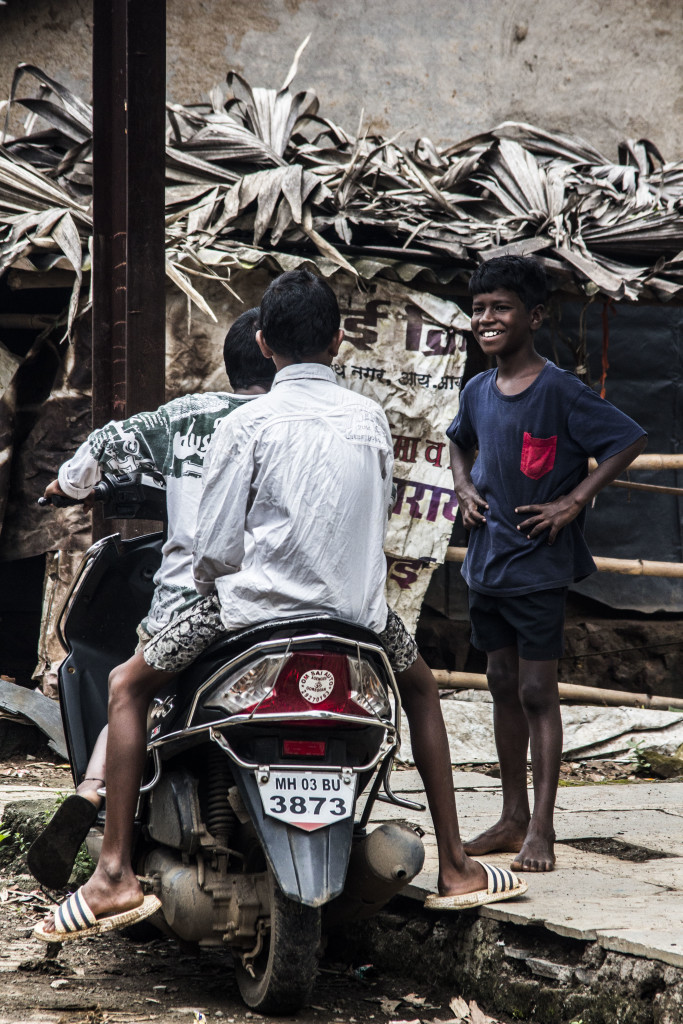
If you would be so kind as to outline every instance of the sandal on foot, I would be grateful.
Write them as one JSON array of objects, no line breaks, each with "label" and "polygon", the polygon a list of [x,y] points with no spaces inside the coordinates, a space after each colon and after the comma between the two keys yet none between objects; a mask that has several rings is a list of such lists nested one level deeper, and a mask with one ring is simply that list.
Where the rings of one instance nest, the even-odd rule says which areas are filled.
[{"label": "sandal on foot", "polygon": [[81,887],[61,904],[54,909],[54,917],[55,927],[54,931],[45,931],[45,921],[40,922],[34,927],[33,936],[49,943],[61,943],[127,927],[150,916],[162,906],[160,901],[155,895],[147,895],[140,906],[124,912],[97,918],[86,902]]},{"label": "sandal on foot", "polygon": [[50,889],[60,889],[67,885],[79,850],[98,815],[98,810],[92,802],[79,794],[75,793],[68,796],[57,809],[45,828],[32,844],[27,854],[28,868],[40,884]]},{"label": "sandal on foot", "polygon": [[488,885],[486,890],[480,890],[459,895],[447,896],[439,896],[431,893],[424,902],[425,909],[440,910],[458,910],[470,908],[513,898],[523,894],[528,890],[528,884],[519,878],[511,871],[486,863],[480,862],[487,875]]}]

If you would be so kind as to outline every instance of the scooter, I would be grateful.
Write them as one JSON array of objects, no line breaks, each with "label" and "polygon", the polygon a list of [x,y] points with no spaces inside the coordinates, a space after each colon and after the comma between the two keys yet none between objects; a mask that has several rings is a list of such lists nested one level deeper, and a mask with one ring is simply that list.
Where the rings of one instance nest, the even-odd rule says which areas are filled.
[{"label": "scooter", "polygon": [[[414,810],[422,806],[393,795],[390,786],[391,765],[400,743],[400,700],[389,662],[378,637],[368,629],[336,619],[312,617],[257,623],[216,643],[154,698],[148,717],[148,764],[137,807],[134,867],[163,906],[150,921],[164,933],[201,946],[229,946],[240,992],[248,1007],[270,1014],[290,1014],[310,1001],[323,939],[331,928],[375,914],[421,870],[425,852],[417,833],[404,823],[386,823],[368,833],[367,826],[376,799]],[[67,653],[59,671],[60,702],[74,780],[82,778],[96,739],[107,720],[107,681],[110,670],[129,657],[136,644],[135,627],[148,611],[161,555],[163,532],[125,540],[115,533],[93,544],[82,560],[58,618],[57,633]],[[94,499],[103,502],[105,517],[166,520],[164,480],[154,474],[106,475],[95,488]],[[103,827],[103,814],[86,842],[91,855],[97,860]]]}]

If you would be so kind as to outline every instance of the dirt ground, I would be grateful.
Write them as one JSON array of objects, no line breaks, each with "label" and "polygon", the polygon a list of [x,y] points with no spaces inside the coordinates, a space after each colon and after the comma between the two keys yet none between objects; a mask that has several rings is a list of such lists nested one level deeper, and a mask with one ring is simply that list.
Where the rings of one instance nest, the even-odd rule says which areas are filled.
[{"label": "dirt ground", "polygon": [[[119,933],[65,945],[57,958],[46,958],[43,945],[30,937],[31,928],[48,902],[28,876],[0,876],[0,952],[1,1024],[125,1024],[155,1020],[159,1024],[203,1021],[237,1024],[274,1019],[247,1011],[241,1002],[227,952],[186,950],[172,940],[162,939],[141,943]],[[444,1020],[451,1016],[447,1003],[431,998],[429,985],[423,985],[417,993],[407,984],[382,976],[369,965],[323,961],[312,1004],[295,1017],[278,1018],[305,1024],[363,1024],[368,1021]]]},{"label": "dirt ground", "polygon": [[0,873],[0,1024],[129,1024],[152,1021],[158,1024],[174,1024],[217,1021],[221,1024],[249,1024],[254,1021],[295,1021],[299,1024],[386,1024],[428,1024],[454,1019],[449,1001],[469,1010],[462,1024],[508,1023],[511,1018],[489,1017],[475,1004],[463,1003],[461,993],[437,993],[432,979],[423,979],[418,984],[381,974],[372,964],[356,963],[351,950],[343,961],[323,959],[312,1003],[294,1017],[270,1018],[246,1010],[239,996],[228,951],[194,949],[164,938],[143,942],[138,938],[116,933],[65,945],[57,957],[47,957],[44,945],[31,937],[31,929],[52,902],[29,875]]},{"label": "dirt ground", "polygon": [[[44,944],[31,938],[32,927],[61,895],[42,890],[27,872],[21,856],[0,870],[0,1024],[130,1024],[149,1021],[172,1024],[212,1021],[231,1024],[273,1020],[292,1021],[302,1024],[361,1024],[406,1021],[412,1024],[453,1019],[449,1001],[462,998],[463,993],[438,993],[433,979],[407,980],[402,965],[396,969],[401,980],[381,973],[370,964],[355,961],[352,949],[323,958],[312,1003],[295,1017],[272,1018],[248,1011],[240,999],[227,950],[203,950],[162,937],[151,928],[152,937],[117,933],[64,945],[56,957],[47,956]],[[50,761],[46,750],[38,755],[20,756],[0,760],[0,784],[57,787],[67,793],[72,786],[69,766]],[[477,1006],[459,1002],[467,1011],[462,1023],[482,1024],[493,1020],[507,1024],[507,1018],[486,1016]]]},{"label": "dirt ground", "polygon": [[[57,957],[48,957],[43,946],[31,937],[31,930],[56,897],[39,887],[18,859],[0,872],[0,1024],[118,1024],[216,1021],[241,1024],[257,1020],[274,1020],[246,1010],[240,999],[227,950],[199,950],[159,936],[143,943],[140,935],[113,934],[63,946]],[[419,964],[414,966],[414,981],[406,976],[405,965],[397,965],[396,976],[385,975],[369,964],[357,962],[352,951],[334,948],[334,957],[323,958],[312,1004],[296,1015],[297,1024],[399,1024],[425,1024],[456,1020],[466,1024],[507,1023],[507,1018],[487,1016],[485,1008],[470,1004],[466,993],[440,991],[435,979],[421,977]],[[0,761],[0,782],[71,789],[69,766],[28,755]],[[634,766],[601,761],[564,763],[561,782],[571,785],[592,784],[634,777]],[[495,777],[498,766],[489,764],[482,769]]]}]

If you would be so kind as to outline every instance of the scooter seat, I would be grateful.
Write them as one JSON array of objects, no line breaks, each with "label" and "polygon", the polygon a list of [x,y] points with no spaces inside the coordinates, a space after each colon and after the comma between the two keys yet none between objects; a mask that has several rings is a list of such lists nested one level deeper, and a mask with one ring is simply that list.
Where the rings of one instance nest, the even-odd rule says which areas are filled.
[{"label": "scooter seat", "polygon": [[312,616],[277,620],[257,624],[234,633],[228,634],[210,646],[185,672],[186,677],[191,678],[196,672],[205,677],[213,664],[231,659],[256,644],[271,640],[323,633],[354,641],[379,647],[383,646],[380,637],[373,631],[360,625],[331,617]]}]

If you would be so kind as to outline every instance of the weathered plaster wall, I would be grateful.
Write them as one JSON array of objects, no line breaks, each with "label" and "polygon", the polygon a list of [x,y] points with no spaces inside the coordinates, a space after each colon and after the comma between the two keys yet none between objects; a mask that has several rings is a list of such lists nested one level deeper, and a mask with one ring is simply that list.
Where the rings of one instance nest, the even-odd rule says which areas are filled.
[{"label": "weathered plaster wall", "polygon": [[[366,123],[386,134],[404,130],[407,140],[425,134],[440,142],[459,140],[507,119],[525,119],[546,128],[580,133],[613,159],[620,138],[647,136],[658,144],[668,160],[683,157],[683,4],[678,0],[505,0],[343,0],[168,0],[168,97],[179,102],[197,102],[232,66],[245,72],[252,84],[279,86],[300,41],[310,32],[313,36],[300,65],[298,84],[318,91],[323,113],[354,131],[364,108]],[[10,0],[0,11],[0,97],[7,97],[13,68],[19,59],[33,62],[88,97],[90,88],[91,3],[87,0]]]}]

